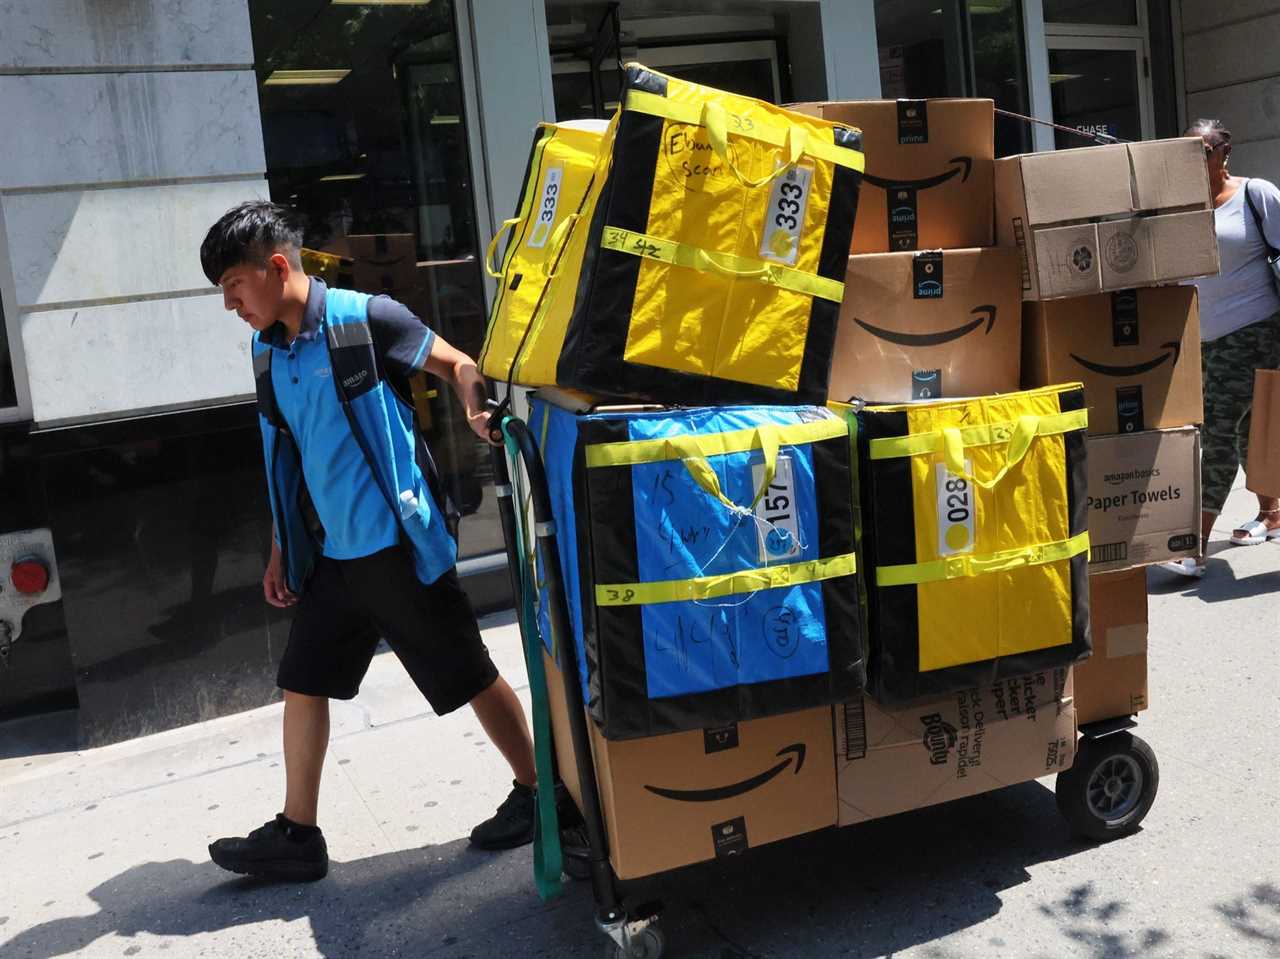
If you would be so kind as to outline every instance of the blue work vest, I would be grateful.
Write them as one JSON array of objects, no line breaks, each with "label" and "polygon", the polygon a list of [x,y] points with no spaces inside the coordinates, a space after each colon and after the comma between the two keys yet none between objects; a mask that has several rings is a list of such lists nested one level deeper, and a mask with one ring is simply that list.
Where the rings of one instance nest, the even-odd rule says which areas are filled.
[{"label": "blue work vest", "polygon": [[[398,396],[384,377],[367,314],[368,294],[329,288],[325,295],[325,317],[318,333],[327,343],[335,388],[347,422],[389,507],[397,518],[420,582],[431,584],[456,564],[456,518],[441,507],[448,500],[436,480],[434,464],[414,425],[413,411],[407,400]],[[271,376],[272,348],[256,333],[253,340],[253,365],[270,503],[277,537],[284,561],[286,583],[292,592],[302,592],[322,550],[311,528],[316,525],[305,487],[299,449],[277,405]]]}]

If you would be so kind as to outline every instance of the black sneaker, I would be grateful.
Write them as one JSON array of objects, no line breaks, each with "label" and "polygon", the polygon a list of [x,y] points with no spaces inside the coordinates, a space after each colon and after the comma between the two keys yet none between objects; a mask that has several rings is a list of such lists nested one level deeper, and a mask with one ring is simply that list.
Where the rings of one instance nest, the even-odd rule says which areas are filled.
[{"label": "black sneaker", "polygon": [[562,869],[564,874],[575,880],[590,879],[591,873],[590,848],[585,826],[581,823],[569,827],[561,828],[560,839],[562,855]]},{"label": "black sneaker", "polygon": [[513,781],[513,789],[491,818],[475,826],[470,837],[471,845],[481,850],[504,850],[526,845],[533,841],[536,815],[535,789]]},{"label": "black sneaker", "polygon": [[247,837],[219,839],[208,846],[209,854],[215,864],[234,873],[287,881],[312,881],[321,879],[327,874],[328,862],[327,845],[320,830],[302,830],[279,813],[275,819],[252,831]]}]

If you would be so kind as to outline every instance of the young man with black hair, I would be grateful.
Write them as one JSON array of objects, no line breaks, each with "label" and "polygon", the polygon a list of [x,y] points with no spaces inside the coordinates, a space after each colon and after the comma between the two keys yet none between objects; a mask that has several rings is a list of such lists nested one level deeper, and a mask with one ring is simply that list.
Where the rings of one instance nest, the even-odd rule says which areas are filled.
[{"label": "young man with black hair", "polygon": [[208,847],[213,862],[236,873],[296,880],[320,879],[328,870],[327,846],[317,823],[318,790],[329,736],[329,700],[354,698],[380,638],[384,637],[435,711],[440,716],[468,703],[514,773],[513,790],[494,816],[474,828],[470,842],[481,849],[513,848],[533,840],[535,771],[530,735],[521,704],[490,658],[456,571],[456,526],[415,423],[406,381],[413,372],[426,371],[448,382],[461,402],[473,432],[490,441],[486,389],[474,362],[434,333],[403,305],[390,298],[330,288],[302,270],[302,221],[288,208],[266,202],[246,202],[225,213],[209,230],[200,250],[204,272],[222,291],[225,305],[253,329],[253,359],[274,534],[262,588],[268,604],[296,610],[276,682],[284,691],[283,738],[286,790],[283,812],[245,837],[220,839]]}]

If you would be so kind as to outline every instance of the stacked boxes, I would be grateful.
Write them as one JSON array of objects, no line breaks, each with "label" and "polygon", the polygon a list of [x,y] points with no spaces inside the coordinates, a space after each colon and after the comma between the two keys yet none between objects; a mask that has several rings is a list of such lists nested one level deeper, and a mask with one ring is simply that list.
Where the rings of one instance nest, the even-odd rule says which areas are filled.
[{"label": "stacked boxes", "polygon": [[995,162],[997,241],[1020,253],[1023,297],[1023,386],[1038,386],[1073,378],[1083,383],[1089,412],[1088,488],[1093,656],[1075,671],[1078,720],[1083,723],[1125,716],[1146,708],[1146,565],[1200,554],[1199,425],[1203,417],[1197,290],[1185,281],[1218,271],[1218,255],[1203,146],[1196,137],[1010,157]]},{"label": "stacked boxes", "polygon": [[[632,879],[831,825],[860,821],[1061,771],[1074,761],[1077,725],[1145,706],[1145,580],[1131,568],[1188,548],[1183,521],[1198,504],[1194,465],[1201,406],[1195,290],[1148,286],[1217,268],[1202,152],[1181,141],[995,161],[992,101],[954,100],[805,104],[790,111],[682,81],[628,65],[619,111],[603,131],[541,127],[506,255],[484,358],[486,374],[531,386],[568,388],[647,405],[605,405],[544,388],[529,422],[543,449],[565,582],[570,636],[553,634],[542,572],[541,622],[560,771],[579,800],[564,683],[580,684],[614,871]],[[558,673],[565,644],[577,652],[579,676]]]},{"label": "stacked boxes", "polygon": [[892,402],[981,395],[1016,390],[1019,384],[1020,326],[1019,260],[1011,251],[993,248],[994,108],[991,100],[942,99],[805,104],[799,108],[832,121],[849,123],[862,129],[867,164],[847,272],[831,376],[830,399]]}]

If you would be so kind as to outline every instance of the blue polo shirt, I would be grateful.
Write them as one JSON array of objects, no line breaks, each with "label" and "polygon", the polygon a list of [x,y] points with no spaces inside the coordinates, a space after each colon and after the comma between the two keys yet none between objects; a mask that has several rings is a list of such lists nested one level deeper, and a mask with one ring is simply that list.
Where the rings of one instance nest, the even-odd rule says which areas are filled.
[{"label": "blue polo shirt", "polygon": [[[348,422],[332,379],[328,349],[320,330],[325,314],[325,283],[313,277],[298,336],[288,344],[278,324],[260,338],[276,350],[270,370],[278,409],[298,445],[306,486],[325,532],[323,555],[341,560],[365,557],[399,542],[400,524],[380,489]],[[418,361],[414,366],[421,370],[435,337],[405,306],[383,295],[369,300],[370,322],[384,328],[413,330]]]}]

